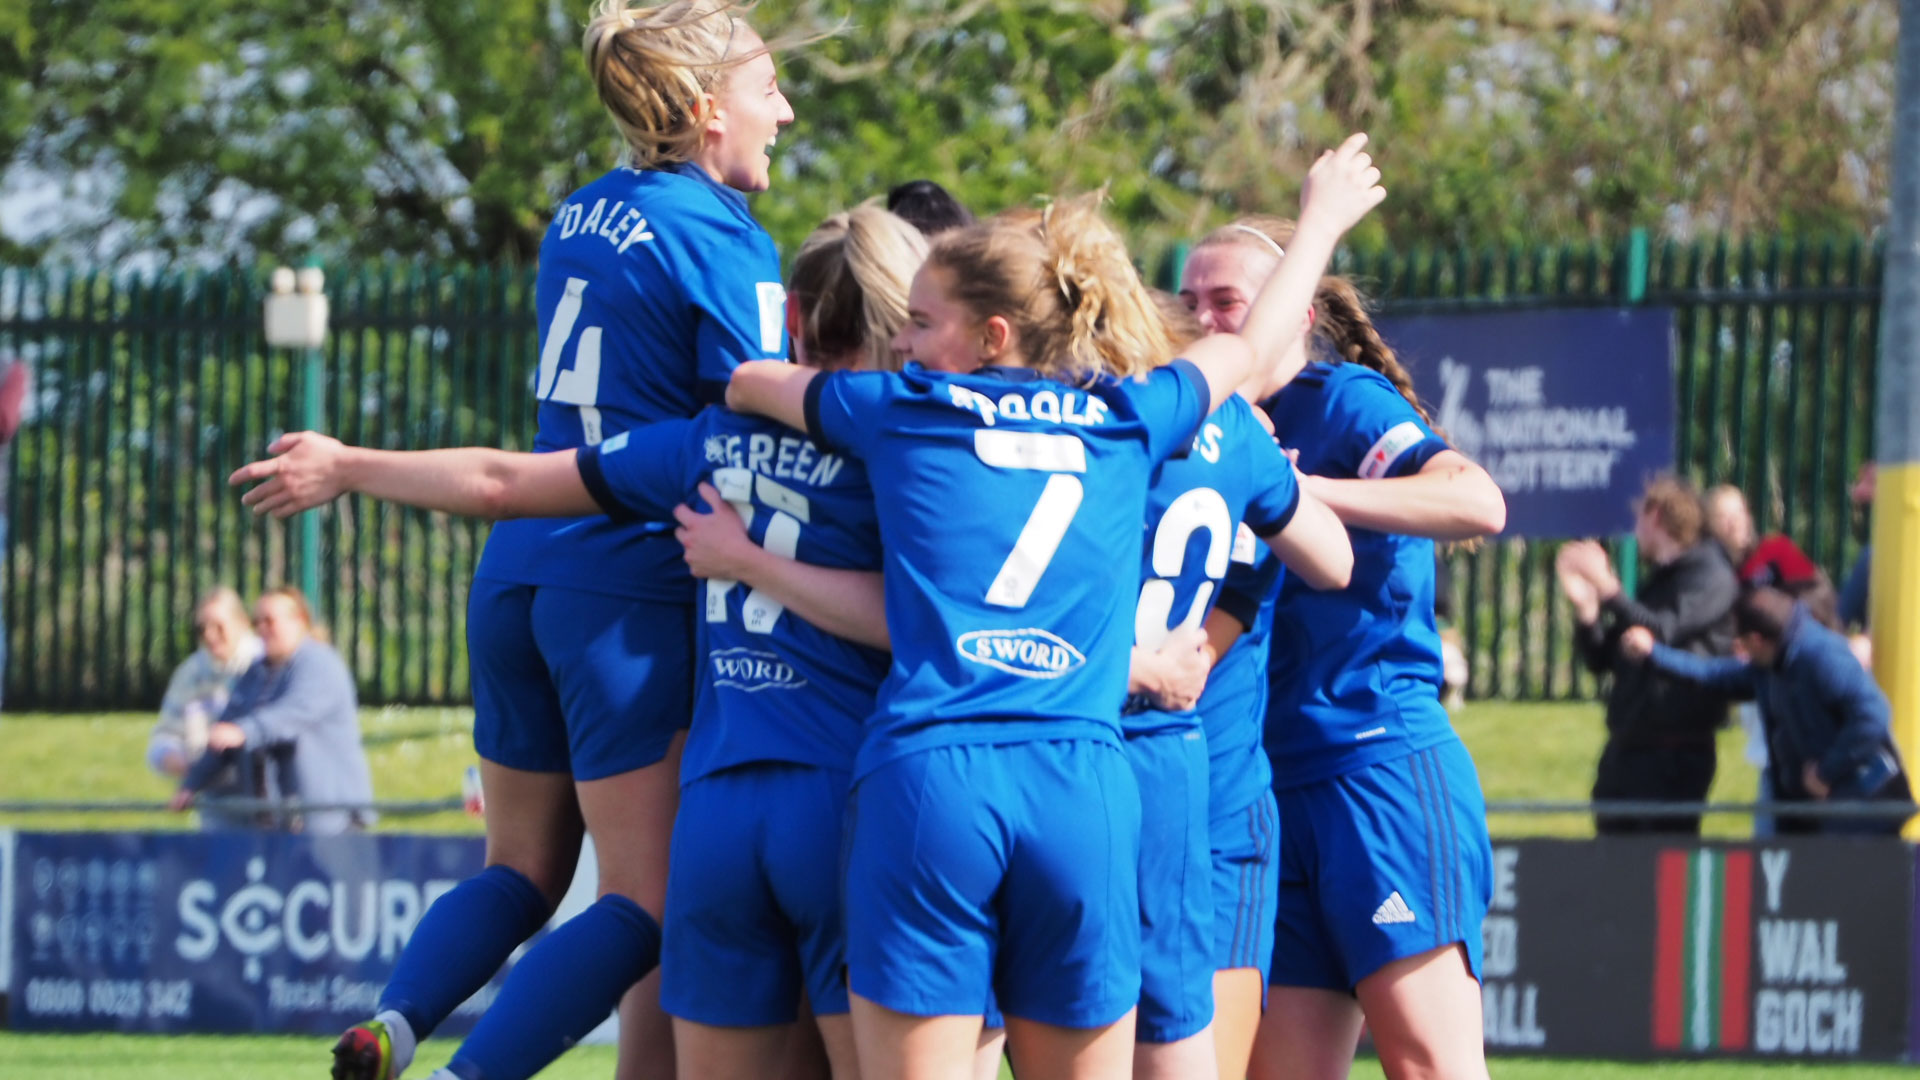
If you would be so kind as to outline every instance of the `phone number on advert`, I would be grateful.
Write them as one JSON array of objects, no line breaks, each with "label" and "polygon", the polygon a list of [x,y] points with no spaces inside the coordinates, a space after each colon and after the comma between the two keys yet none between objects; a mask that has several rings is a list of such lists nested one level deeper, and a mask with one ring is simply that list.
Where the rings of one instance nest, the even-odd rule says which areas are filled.
[{"label": "phone number on advert", "polygon": [[187,1018],[191,1013],[192,983],[188,980],[127,980],[29,979],[24,996],[27,1014],[40,1017],[111,1017],[126,1020],[145,1018]]}]

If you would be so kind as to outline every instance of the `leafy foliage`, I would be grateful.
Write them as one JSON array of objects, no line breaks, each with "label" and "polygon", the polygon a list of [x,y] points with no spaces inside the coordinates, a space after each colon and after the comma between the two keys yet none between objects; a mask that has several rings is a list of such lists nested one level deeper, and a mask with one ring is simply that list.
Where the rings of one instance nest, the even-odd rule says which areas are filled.
[{"label": "leafy foliage", "polygon": [[[1373,132],[1393,195],[1388,211],[1361,240],[1482,244],[1611,236],[1644,225],[1684,239],[1701,232],[1852,231],[1880,225],[1887,191],[1896,14],[1893,0],[1094,0],[1042,4],[1034,0],[767,0],[751,16],[762,28],[839,29],[781,60],[800,121],[781,143],[776,186],[755,208],[789,248],[820,217],[910,177],[934,177],[985,210],[1108,183],[1117,213],[1148,250],[1242,210],[1287,210],[1312,155],[1353,129]],[[0,150],[15,189],[60,184],[67,200],[0,245],[0,259],[55,254],[110,260],[146,250],[216,259],[313,250],[330,259],[375,255],[527,260],[536,250],[551,206],[617,157],[578,54],[583,0],[338,0],[294,5],[283,0],[28,0],[0,17]]]}]

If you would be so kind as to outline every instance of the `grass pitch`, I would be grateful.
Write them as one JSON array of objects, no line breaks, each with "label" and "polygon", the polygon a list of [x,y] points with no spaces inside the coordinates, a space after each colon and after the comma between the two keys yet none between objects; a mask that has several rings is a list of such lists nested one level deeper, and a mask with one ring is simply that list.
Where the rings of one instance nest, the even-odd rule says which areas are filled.
[{"label": "grass pitch", "polygon": [[[173,785],[148,771],[144,762],[150,715],[120,714],[0,714],[0,800],[165,800]],[[1604,735],[1600,706],[1586,703],[1528,704],[1485,702],[1469,704],[1454,716],[1456,728],[1472,752],[1488,799],[1579,801],[1587,797]],[[472,745],[470,709],[393,707],[362,710],[362,726],[377,795],[384,800],[429,800],[458,796],[466,767],[477,762]],[[66,814],[0,814],[0,828],[114,830],[191,828],[189,816],[160,813]],[[1756,791],[1756,771],[1744,761],[1739,731],[1721,733],[1719,771],[1711,797],[1718,801],[1747,801]],[[1587,815],[1524,816],[1495,814],[1489,822],[1496,836],[1591,836],[1593,824]],[[456,811],[413,817],[386,816],[381,831],[479,833],[481,823]],[[1727,816],[1707,821],[1710,836],[1745,837],[1751,824],[1740,816]]]},{"label": "grass pitch", "polygon": [[[329,1061],[327,1039],[285,1037],[167,1037],[100,1035],[62,1036],[0,1033],[0,1076],[13,1080],[256,1080],[268,1077],[325,1077]],[[1501,1058],[1491,1061],[1493,1080],[1770,1080],[1913,1080],[1914,1068],[1889,1065],[1821,1065],[1702,1062],[1623,1063]],[[615,1056],[612,1047],[588,1046],[574,1049],[541,1074],[542,1080],[605,1080],[613,1075]],[[422,1080],[443,1063],[453,1046],[429,1041],[407,1076]],[[1383,1080],[1376,1061],[1364,1058],[1355,1063],[1352,1080]]]}]

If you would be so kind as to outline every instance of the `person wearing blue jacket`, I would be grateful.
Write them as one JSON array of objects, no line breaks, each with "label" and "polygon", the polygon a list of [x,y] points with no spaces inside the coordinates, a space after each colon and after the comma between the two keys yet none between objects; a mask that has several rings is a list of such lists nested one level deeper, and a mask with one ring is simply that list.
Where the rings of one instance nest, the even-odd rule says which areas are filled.
[{"label": "person wearing blue jacket", "polygon": [[[1703,657],[1657,643],[1645,628],[1630,628],[1621,640],[1624,655],[1646,660],[1663,673],[1721,691],[1737,700],[1756,700],[1768,735],[1772,789],[1780,802],[1834,800],[1910,801],[1910,789],[1890,734],[1891,709],[1887,698],[1853,654],[1845,637],[1820,624],[1803,606],[1781,590],[1763,587],[1747,591],[1734,606],[1737,641],[1749,660]],[[1781,818],[1780,832],[1898,832],[1899,819]]]}]

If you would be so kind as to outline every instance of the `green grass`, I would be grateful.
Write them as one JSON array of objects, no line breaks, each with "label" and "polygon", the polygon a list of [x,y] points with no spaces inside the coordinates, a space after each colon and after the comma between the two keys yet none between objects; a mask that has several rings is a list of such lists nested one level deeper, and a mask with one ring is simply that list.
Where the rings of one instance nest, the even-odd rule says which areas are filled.
[{"label": "green grass", "polygon": [[[13,1080],[250,1080],[262,1077],[319,1077],[328,1062],[326,1039],[289,1037],[165,1037],[105,1035],[62,1036],[0,1033],[0,1076]],[[1767,1080],[1912,1080],[1914,1069],[1888,1065],[1837,1065],[1765,1064],[1747,1061],[1634,1063],[1499,1058],[1490,1063],[1493,1080],[1740,1080],[1758,1076]],[[612,1047],[577,1047],[540,1075],[546,1080],[601,1080],[612,1075],[615,1055]],[[408,1076],[422,1078],[444,1063],[452,1044],[428,1042]],[[1353,1067],[1353,1080],[1382,1080],[1378,1062],[1362,1057]]]},{"label": "green grass", "polygon": [[[144,750],[154,717],[147,714],[114,713],[89,715],[0,714],[0,800],[98,801],[107,800],[166,801],[174,783],[148,770]],[[361,723],[377,797],[383,800],[431,800],[459,796],[466,767],[477,762],[471,739],[471,709],[392,707],[361,710]],[[109,813],[0,814],[0,825],[28,829],[159,830],[192,828],[192,816],[157,813]],[[379,828],[384,831],[479,833],[481,822],[457,811],[421,816],[383,818]]]},{"label": "green grass", "polygon": [[[165,800],[172,785],[147,770],[143,753],[152,718],[145,714],[55,715],[0,715],[0,800]],[[1599,705],[1471,703],[1455,716],[1456,727],[1475,756],[1487,799],[1585,800],[1605,733]],[[381,799],[424,800],[457,796],[465,768],[477,760],[472,749],[470,709],[408,708],[363,709],[362,722],[377,794]],[[158,813],[73,814],[0,814],[0,825],[36,829],[175,829],[191,827],[188,817]],[[1756,773],[1742,758],[1740,732],[1729,729],[1720,736],[1720,767],[1711,798],[1723,801],[1750,801],[1756,789]],[[1592,822],[1587,815],[1527,816],[1495,815],[1490,822],[1496,836],[1592,836]],[[389,831],[477,833],[480,823],[456,811],[426,816],[384,818],[379,828]],[[1733,838],[1747,835],[1751,824],[1741,816],[1709,818],[1708,834]]]}]

